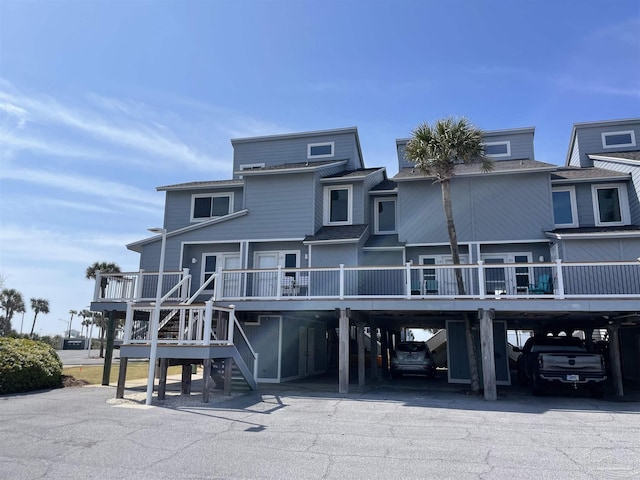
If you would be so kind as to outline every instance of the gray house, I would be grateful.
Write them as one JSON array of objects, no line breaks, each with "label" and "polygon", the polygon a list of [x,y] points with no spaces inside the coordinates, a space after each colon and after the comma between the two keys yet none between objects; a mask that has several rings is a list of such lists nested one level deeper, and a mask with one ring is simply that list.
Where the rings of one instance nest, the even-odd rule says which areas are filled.
[{"label": "gray house", "polygon": [[281,382],[336,370],[339,391],[348,392],[351,353],[359,384],[365,383],[365,350],[370,353],[370,375],[375,379],[388,365],[387,353],[405,328],[446,328],[449,382],[469,382],[463,321],[465,315],[478,320],[478,353],[482,362],[485,387],[510,383],[507,329],[559,332],[609,330],[614,380],[618,394],[622,394],[622,379],[640,380],[638,345],[640,341],[640,147],[640,119],[574,124],[566,165],[562,167],[534,159],[534,127],[485,132],[485,153],[495,161],[495,171],[486,174],[477,166],[458,165],[451,183],[454,215],[458,232],[465,292],[457,291],[442,206],[440,186],[408,163],[403,153],[408,139],[396,140],[399,174],[389,179],[384,168],[365,167],[356,127],[234,140],[233,178],[221,181],[200,181],[158,187],[166,193],[164,225],[157,235],[126,246],[140,254],[140,272],[105,275],[109,283],[103,293],[99,276],[92,309],[127,311],[121,358],[157,356],[165,366],[169,359],[209,363],[226,358],[225,376],[230,377],[232,363],[253,387],[258,382]]}]

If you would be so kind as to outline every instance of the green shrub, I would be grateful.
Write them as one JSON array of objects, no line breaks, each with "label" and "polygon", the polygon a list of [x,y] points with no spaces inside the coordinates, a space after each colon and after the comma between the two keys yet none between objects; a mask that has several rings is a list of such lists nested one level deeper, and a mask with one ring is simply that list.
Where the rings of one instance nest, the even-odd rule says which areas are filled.
[{"label": "green shrub", "polygon": [[24,339],[4,338],[0,337],[0,394],[30,391],[35,390],[60,387],[61,383],[62,364],[54,349],[50,345],[40,342]]}]

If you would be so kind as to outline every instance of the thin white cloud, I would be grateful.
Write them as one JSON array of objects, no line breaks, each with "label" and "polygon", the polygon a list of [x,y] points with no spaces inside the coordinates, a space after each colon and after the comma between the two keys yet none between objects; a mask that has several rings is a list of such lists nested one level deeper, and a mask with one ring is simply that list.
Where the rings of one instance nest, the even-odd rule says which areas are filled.
[{"label": "thin white cloud", "polygon": [[0,102],[0,112],[11,118],[16,122],[15,126],[19,129],[24,128],[28,116],[27,111],[11,103],[7,102]]},{"label": "thin white cloud", "polygon": [[45,171],[41,169],[13,168],[3,168],[0,172],[0,179],[18,181],[37,184],[72,192],[102,198],[109,202],[126,202],[127,208],[142,210],[153,209],[157,212],[162,209],[164,199],[153,193],[124,184],[86,175],[72,175]]}]

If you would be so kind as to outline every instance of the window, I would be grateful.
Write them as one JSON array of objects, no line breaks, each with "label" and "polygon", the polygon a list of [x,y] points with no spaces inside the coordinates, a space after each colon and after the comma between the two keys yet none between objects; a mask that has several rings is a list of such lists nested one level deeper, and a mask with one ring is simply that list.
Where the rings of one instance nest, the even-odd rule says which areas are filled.
[{"label": "window", "polygon": [[325,187],[324,194],[324,225],[350,225],[352,222],[352,214],[351,210],[352,200],[352,186],[343,186],[339,187]]},{"label": "window", "polygon": [[634,131],[630,130],[629,131],[607,132],[601,134],[602,138],[602,142],[603,148],[625,147],[636,146],[635,135]]},{"label": "window", "polygon": [[616,226],[629,224],[630,217],[626,185],[622,184],[616,185],[611,184],[607,185],[592,185],[592,195],[594,208],[595,226]]},{"label": "window", "polygon": [[222,193],[218,194],[200,194],[192,196],[192,204],[191,221],[201,221],[222,216],[227,215],[231,212],[231,208],[233,201],[233,193]]},{"label": "window", "polygon": [[505,157],[511,155],[510,148],[510,141],[503,141],[499,142],[488,142],[484,144],[484,152],[486,156],[493,157]]},{"label": "window", "polygon": [[325,158],[334,156],[334,142],[327,142],[323,143],[308,144],[307,158]]},{"label": "window", "polygon": [[569,186],[570,187],[553,188],[552,194],[554,221],[556,227],[577,227],[578,223],[577,210],[575,194],[575,187]]},{"label": "window", "polygon": [[396,202],[394,198],[393,200],[387,199],[375,199],[375,217],[374,221],[375,225],[375,234],[396,233]]}]

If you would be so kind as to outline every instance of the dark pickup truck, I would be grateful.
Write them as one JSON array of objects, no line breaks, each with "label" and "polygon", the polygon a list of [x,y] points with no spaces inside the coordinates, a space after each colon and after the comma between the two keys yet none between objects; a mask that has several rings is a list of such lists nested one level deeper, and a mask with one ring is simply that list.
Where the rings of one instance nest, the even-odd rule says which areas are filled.
[{"label": "dark pickup truck", "polygon": [[604,358],[600,353],[588,353],[581,338],[562,336],[555,337],[547,336],[536,336],[528,339],[517,362],[520,385],[529,385],[534,395],[541,394],[547,386],[553,384],[568,385],[576,389],[580,387],[588,388],[593,396],[603,396],[605,383],[607,378]]}]

